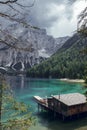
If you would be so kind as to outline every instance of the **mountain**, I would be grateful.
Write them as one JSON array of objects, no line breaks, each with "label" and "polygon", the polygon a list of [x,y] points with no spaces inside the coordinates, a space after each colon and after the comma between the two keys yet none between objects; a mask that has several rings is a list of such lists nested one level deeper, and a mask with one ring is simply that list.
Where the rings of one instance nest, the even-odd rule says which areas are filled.
[{"label": "mountain", "polygon": [[87,67],[86,68],[87,64],[87,55],[83,53],[85,51],[83,51],[87,46],[87,38],[82,38],[81,35],[77,34],[75,34],[70,38],[69,38],[57,52],[50,58],[44,62],[39,65],[36,66],[32,68],[28,71],[27,76],[32,77],[37,77],[44,78],[42,77],[49,78],[49,77],[56,78],[83,78],[83,77],[85,74]]},{"label": "mountain", "polygon": [[[33,50],[32,52],[28,51],[24,51],[17,49],[14,48],[14,49],[4,44],[0,44],[0,69],[10,70],[9,69],[16,71],[23,71],[28,69],[35,65],[40,63],[44,60],[48,58],[54,54],[63,44],[69,37],[58,38],[56,39],[51,36],[47,35],[46,31],[47,30],[34,27],[23,27],[22,25],[18,24],[13,24],[9,26],[4,30],[5,34],[4,35],[0,34],[0,37],[2,37],[7,41],[12,44],[16,46],[16,45],[21,48],[29,48],[31,44]],[[14,38],[11,38],[10,35],[11,34]],[[16,40],[17,38],[19,42],[16,42],[15,38]]]},{"label": "mountain", "polygon": [[67,36],[65,37],[63,37],[55,38],[55,42],[57,47],[57,50],[63,46],[66,41],[71,37]]}]

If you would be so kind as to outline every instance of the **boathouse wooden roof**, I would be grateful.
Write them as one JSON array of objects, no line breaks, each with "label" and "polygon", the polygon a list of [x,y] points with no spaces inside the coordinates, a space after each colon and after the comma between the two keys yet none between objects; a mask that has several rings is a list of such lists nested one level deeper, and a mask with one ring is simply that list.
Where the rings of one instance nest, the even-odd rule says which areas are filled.
[{"label": "boathouse wooden roof", "polygon": [[83,94],[77,93],[70,93],[68,94],[64,94],[51,96],[54,98],[68,106],[78,105],[83,104],[85,104],[87,101],[86,102],[86,98]]}]

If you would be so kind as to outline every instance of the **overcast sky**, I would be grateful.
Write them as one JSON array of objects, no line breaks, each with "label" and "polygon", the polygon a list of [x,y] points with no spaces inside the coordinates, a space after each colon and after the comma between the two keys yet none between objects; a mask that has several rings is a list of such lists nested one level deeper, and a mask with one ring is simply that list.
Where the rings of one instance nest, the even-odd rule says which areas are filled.
[{"label": "overcast sky", "polygon": [[[69,0],[36,0],[35,4],[34,5],[31,10],[30,17],[31,15],[31,19],[30,19],[32,24],[39,27],[44,28],[46,29],[48,34],[51,35],[53,35],[55,37],[59,37],[63,36],[72,35],[76,29],[77,27],[77,17],[79,13],[83,10],[86,5],[85,0],[70,0],[70,3]],[[29,2],[29,0],[27,0],[25,1]]]},{"label": "overcast sky", "polygon": [[[33,7],[28,9],[29,10],[30,10],[27,16],[27,18],[32,25],[37,26],[39,27],[47,30],[47,34],[52,35],[55,37],[59,37],[71,35],[76,31],[77,27],[77,18],[81,11],[86,7],[87,3],[87,2],[84,1],[86,0],[35,0],[34,6]],[[30,2],[31,4],[33,0],[18,0],[18,2],[23,4],[24,5],[30,5]],[[4,10],[6,9],[2,7],[3,11]],[[21,11],[23,11],[22,9]],[[2,21],[3,23],[3,20]]]}]

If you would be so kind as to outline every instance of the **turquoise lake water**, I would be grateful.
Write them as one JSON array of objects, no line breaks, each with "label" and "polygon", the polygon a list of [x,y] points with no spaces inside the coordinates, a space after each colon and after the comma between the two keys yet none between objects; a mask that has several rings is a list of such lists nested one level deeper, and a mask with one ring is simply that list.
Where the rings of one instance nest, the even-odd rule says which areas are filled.
[{"label": "turquoise lake water", "polygon": [[28,130],[87,130],[87,117],[82,118],[74,120],[64,122],[60,119],[58,118],[56,119],[52,118],[52,115],[48,115],[43,113],[38,113],[38,110],[37,105],[34,100],[33,97],[33,96],[37,95],[43,97],[54,95],[68,93],[78,92],[83,93],[87,90],[85,89],[81,83],[71,83],[60,81],[56,79],[32,79],[26,78],[22,76],[17,76],[19,77],[7,77],[7,80],[9,84],[12,88],[17,99],[21,100],[22,101],[31,106],[30,110],[32,111],[33,117],[34,115],[37,119],[37,122],[35,126],[33,126]]}]

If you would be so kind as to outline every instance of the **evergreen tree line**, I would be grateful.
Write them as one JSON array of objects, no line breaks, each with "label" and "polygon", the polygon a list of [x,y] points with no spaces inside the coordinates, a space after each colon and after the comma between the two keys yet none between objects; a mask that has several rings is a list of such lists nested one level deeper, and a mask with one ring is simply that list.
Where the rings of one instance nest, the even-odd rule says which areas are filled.
[{"label": "evergreen tree line", "polygon": [[[74,43],[70,46],[69,47],[69,49],[67,46],[67,49],[63,47],[55,54],[49,59],[48,60],[44,62],[39,65],[37,65],[32,68],[28,70],[27,75],[27,76],[37,78],[69,78],[74,79],[78,78],[76,79],[84,78],[85,74],[86,76],[87,56],[83,51],[86,46],[85,42],[81,41]],[[69,45],[70,45],[70,43],[66,44]]]}]

